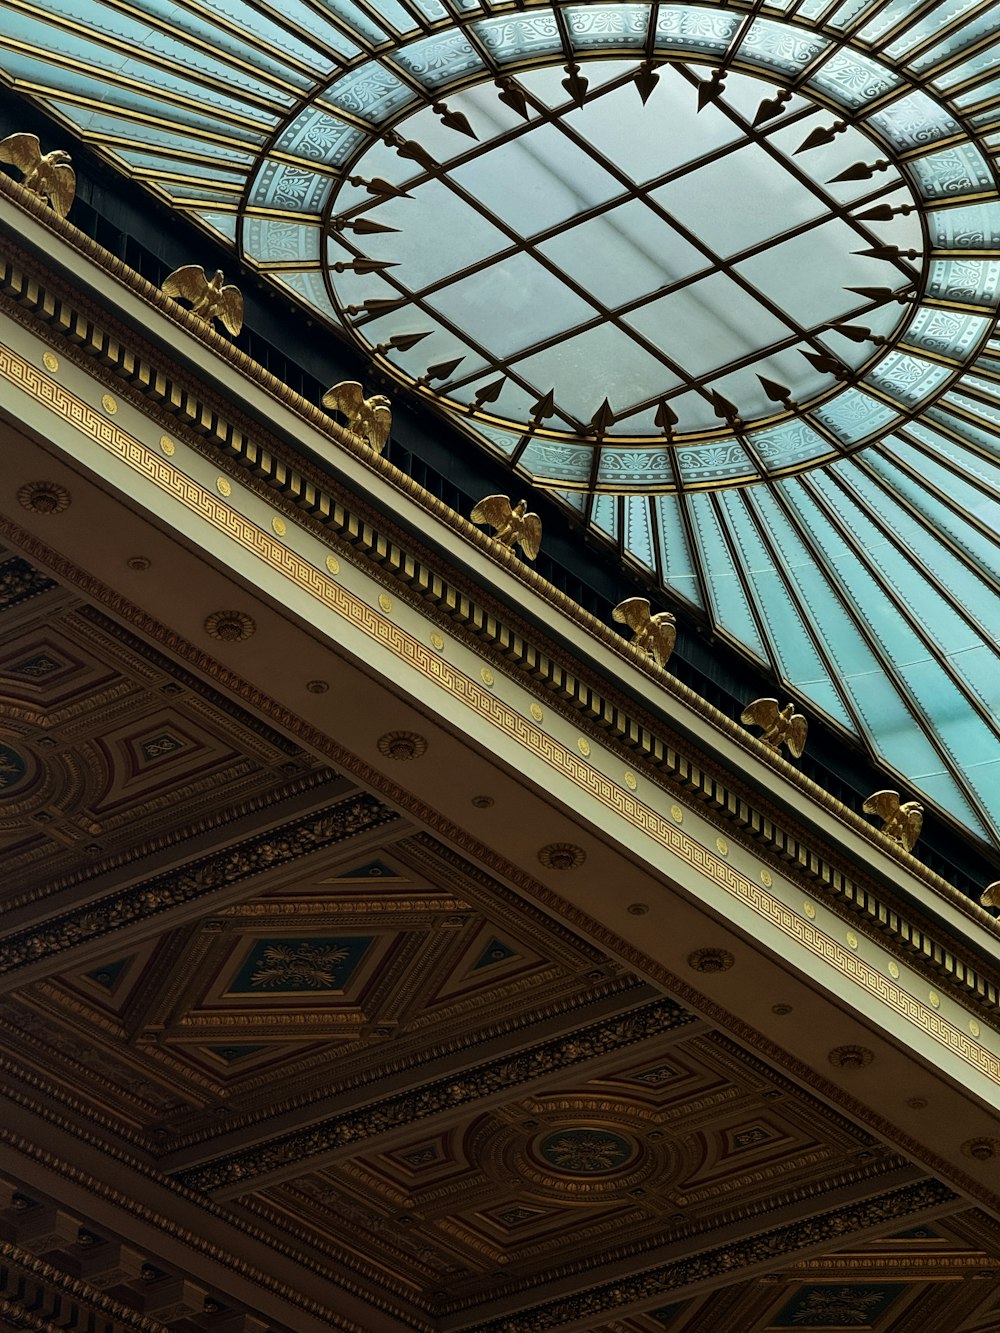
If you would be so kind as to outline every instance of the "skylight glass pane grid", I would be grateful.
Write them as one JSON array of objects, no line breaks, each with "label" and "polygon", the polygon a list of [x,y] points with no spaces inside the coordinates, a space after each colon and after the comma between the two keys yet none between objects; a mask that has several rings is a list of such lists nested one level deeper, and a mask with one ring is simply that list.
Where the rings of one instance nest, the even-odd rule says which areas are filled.
[{"label": "skylight glass pane grid", "polygon": [[760,659],[778,669],[760,635],[711,496],[707,494],[691,493],[685,500],[698,543],[698,553],[712,600],[712,615],[716,624],[753,650]]},{"label": "skylight glass pane grid", "polygon": [[657,521],[660,565],[664,583],[689,602],[704,609],[694,559],[682,514],[682,508],[686,503],[685,497],[674,495],[660,495],[653,500]]}]

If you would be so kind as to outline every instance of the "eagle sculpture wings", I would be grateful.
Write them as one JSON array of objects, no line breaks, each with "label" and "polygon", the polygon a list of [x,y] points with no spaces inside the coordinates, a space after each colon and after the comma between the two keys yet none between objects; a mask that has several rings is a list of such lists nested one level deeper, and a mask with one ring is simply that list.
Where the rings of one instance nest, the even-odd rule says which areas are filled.
[{"label": "eagle sculpture wings", "polygon": [[538,515],[527,511],[527,502],[522,500],[512,507],[508,496],[494,495],[485,498],[476,504],[470,516],[473,523],[493,526],[496,530],[493,535],[494,540],[512,549],[519,545],[526,559],[535,560],[540,549],[542,534],[541,520]]},{"label": "eagle sculpture wings", "polygon": [[884,821],[883,833],[903,847],[906,851],[910,852],[918,839],[922,828],[923,806],[917,801],[902,802],[898,792],[891,790],[882,790],[871,795],[862,806],[864,813],[876,815]]},{"label": "eagle sculpture wings", "polygon": [[75,196],[76,180],[69,154],[60,148],[43,155],[38,136],[28,133],[16,133],[0,141],[0,160],[16,166],[23,174],[23,186],[47,200],[53,209],[62,217],[66,217]]},{"label": "eagle sculpture wings", "polygon": [[391,423],[390,401],[386,396],[378,394],[366,399],[360,383],[351,381],[337,384],[323,395],[322,404],[325,409],[340,412],[346,419],[348,428],[363,438],[377,452],[381,452],[389,438]]},{"label": "eagle sculpture wings", "polygon": [[806,717],[794,711],[794,705],[789,703],[781,710],[776,699],[759,699],[747,706],[740,717],[743,725],[753,725],[761,728],[763,733],[759,738],[764,744],[777,751],[783,743],[795,759],[801,757],[805,747],[808,724]]},{"label": "eagle sculpture wings", "polygon": [[624,600],[613,609],[612,616],[615,622],[624,624],[633,631],[633,645],[653,657],[658,665],[663,666],[667,663],[675,645],[677,634],[675,618],[670,612],[651,613],[650,602],[646,598],[636,597]]},{"label": "eagle sculpture wings", "polygon": [[239,289],[233,285],[225,285],[222,271],[218,269],[210,280],[204,269],[196,265],[188,265],[177,269],[163,282],[161,290],[169,297],[190,302],[192,314],[206,322],[218,319],[234,338],[241,331],[244,314],[244,301]]}]

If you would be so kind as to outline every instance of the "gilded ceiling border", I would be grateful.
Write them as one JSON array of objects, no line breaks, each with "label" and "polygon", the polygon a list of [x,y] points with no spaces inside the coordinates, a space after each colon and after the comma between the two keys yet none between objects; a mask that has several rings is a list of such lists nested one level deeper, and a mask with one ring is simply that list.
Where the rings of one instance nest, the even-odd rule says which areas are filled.
[{"label": "gilded ceiling border", "polygon": [[327,755],[333,764],[380,794],[449,843],[516,886],[518,890],[564,918],[596,942],[728,1032],[741,1043],[826,1100],[838,1104],[845,1113],[936,1173],[954,1181],[968,1197],[993,1210],[1000,1207],[994,1194],[973,1178],[827,1079],[690,984],[655,961],[486,846],[411,793],[402,788],[234,672],[11,521],[0,515],[0,534],[49,567],[53,572],[160,644],[212,678],[222,688],[228,688],[249,707],[261,709],[276,724],[298,736],[302,742]]},{"label": "gilded ceiling border", "polygon": [[[0,345],[0,374],[241,547],[451,696],[630,825],[756,913],[758,917],[819,958],[993,1082],[1000,1086],[1000,1060],[935,1010],[787,906],[766,889],[770,879],[756,883],[727,861],[724,844],[717,855],[584,759],[591,749],[576,753],[404,629],[273,535],[272,531],[257,525],[120,426],[112,415],[103,415],[13,350]],[[512,653],[531,674],[548,674],[552,686],[584,688],[587,712],[606,723],[598,742],[607,745],[609,732],[631,742],[656,767],[678,774],[688,771],[687,762],[647,730],[511,632],[506,633]],[[737,821],[791,859],[791,843],[801,872],[823,880],[848,900],[862,896],[903,948],[919,952],[905,930],[892,932],[892,916],[877,901],[821,861],[811,849],[781,833],[737,796],[726,792],[725,807]],[[929,957],[941,969],[942,985],[958,986],[995,1012],[998,992],[962,960],[934,943]],[[435,579],[447,602],[451,591],[428,568],[422,572],[425,592],[434,595]],[[420,567],[410,558],[399,565],[413,584],[420,582]],[[721,800],[711,780],[711,794]]]},{"label": "gilded ceiling border", "polygon": [[[323,535],[333,529],[369,558],[364,570],[385,582],[394,574],[420,610],[435,602],[452,628],[456,621],[467,627],[478,654],[490,656],[507,670],[520,668],[521,682],[551,703],[554,696],[576,722],[584,716],[600,729],[593,732],[605,746],[618,742],[618,752],[630,763],[640,757],[655,782],[665,776],[749,835],[756,855],[767,846],[779,872],[794,866],[842,917],[855,921],[866,918],[883,942],[892,937],[901,956],[934,972],[939,985],[1000,1011],[1000,985],[966,955],[942,945],[844,872],[844,862],[835,856],[818,857],[811,844],[785,830],[757,796],[753,806],[722,772],[695,764],[656,736],[664,727],[576,672],[568,671],[452,583],[300,477],[299,482],[267,451],[255,451],[247,466],[285,479],[284,491],[298,495],[300,506],[290,510],[300,522],[303,507],[324,518]],[[64,419],[329,608],[335,610],[408,663],[580,785],[590,782],[593,795],[704,873],[711,868],[719,885],[734,890],[739,886],[731,869],[565,750],[465,676],[315,568],[122,429],[10,349],[0,347],[0,374]],[[1000,935],[995,920],[894,845],[889,846],[977,923]],[[862,827],[868,837],[889,841],[770,751],[769,762],[790,773],[827,807]],[[756,886],[743,885],[756,905],[765,900]],[[744,745],[757,743],[723,718]],[[42,289],[34,283],[35,301],[43,301]]]}]

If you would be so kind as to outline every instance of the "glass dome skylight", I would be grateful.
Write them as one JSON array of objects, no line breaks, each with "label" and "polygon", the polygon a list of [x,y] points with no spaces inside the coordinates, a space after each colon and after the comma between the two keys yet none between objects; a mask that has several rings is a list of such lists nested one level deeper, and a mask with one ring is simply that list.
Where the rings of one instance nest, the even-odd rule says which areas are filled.
[{"label": "glass dome skylight", "polygon": [[999,606],[1000,348],[994,325],[1000,296],[1000,10],[994,0],[775,0],[771,3],[498,5],[459,0],[1,0],[0,72],[152,189],[230,241],[245,259],[374,357],[384,370],[527,478],[552,492],[632,562],[869,747],[882,762],[981,837],[1000,842]]}]

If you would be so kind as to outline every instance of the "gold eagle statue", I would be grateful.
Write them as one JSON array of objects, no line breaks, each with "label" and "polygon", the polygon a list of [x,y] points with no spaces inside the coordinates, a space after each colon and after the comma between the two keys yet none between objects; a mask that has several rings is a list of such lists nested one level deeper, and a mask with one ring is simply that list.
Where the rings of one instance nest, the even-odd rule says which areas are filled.
[{"label": "gold eagle statue", "polygon": [[233,337],[237,336],[241,330],[244,316],[244,303],[242,295],[236,286],[224,284],[223,272],[218,269],[210,280],[203,267],[195,265],[187,265],[177,269],[166,278],[161,289],[166,296],[190,302],[192,314],[208,323],[217,318]]},{"label": "gold eagle statue", "polygon": [[865,814],[875,815],[884,821],[882,832],[909,852],[918,840],[921,831],[924,809],[918,801],[901,802],[900,794],[892,790],[881,790],[869,796],[862,807]]},{"label": "gold eagle statue", "polygon": [[38,137],[29,133],[16,133],[0,141],[0,161],[15,165],[23,174],[22,186],[45,199],[60,217],[66,217],[74,199],[76,190],[76,179],[69,154],[59,148],[43,155]]},{"label": "gold eagle statue", "polygon": [[634,596],[619,603],[612,611],[612,617],[615,622],[624,624],[633,631],[632,645],[647,653],[660,666],[666,666],[675,645],[677,634],[675,617],[669,611],[652,614],[649,599]]},{"label": "gold eagle statue", "polygon": [[744,724],[760,727],[763,733],[759,738],[762,743],[778,752],[784,744],[794,758],[799,758],[804,751],[808,726],[807,717],[795,712],[793,704],[789,703],[782,709],[775,698],[755,700],[743,710],[740,721]]},{"label": "gold eagle statue", "polygon": [[534,560],[539,553],[542,536],[542,526],[540,516],[527,510],[527,502],[522,500],[512,507],[508,496],[492,495],[480,500],[473,509],[470,516],[473,523],[495,527],[492,539],[513,550],[518,545],[527,559]]},{"label": "gold eagle statue", "polygon": [[327,391],[321,401],[324,408],[338,412],[346,418],[348,429],[360,436],[377,452],[381,453],[388,441],[391,424],[390,400],[385,395],[377,394],[366,399],[361,383],[353,381],[338,383]]},{"label": "gold eagle statue", "polygon": [[980,902],[982,906],[989,907],[1000,908],[1000,879],[989,884],[980,897]]}]

